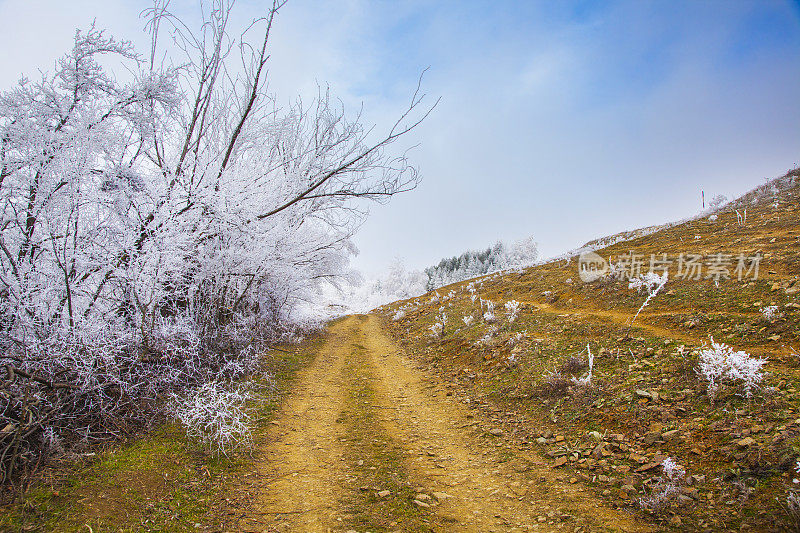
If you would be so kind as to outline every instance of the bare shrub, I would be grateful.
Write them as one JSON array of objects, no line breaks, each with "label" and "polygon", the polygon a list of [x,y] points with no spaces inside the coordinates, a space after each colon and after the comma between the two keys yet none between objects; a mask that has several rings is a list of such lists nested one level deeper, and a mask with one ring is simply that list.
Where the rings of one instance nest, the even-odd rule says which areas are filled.
[{"label": "bare shrub", "polygon": [[588,368],[588,364],[582,359],[576,356],[571,356],[560,365],[559,371],[565,373],[565,374],[576,375],[581,373]]},{"label": "bare shrub", "polygon": [[557,370],[550,371],[544,376],[542,381],[536,391],[537,395],[546,398],[558,398],[566,396],[568,394],[571,383],[570,379]]}]

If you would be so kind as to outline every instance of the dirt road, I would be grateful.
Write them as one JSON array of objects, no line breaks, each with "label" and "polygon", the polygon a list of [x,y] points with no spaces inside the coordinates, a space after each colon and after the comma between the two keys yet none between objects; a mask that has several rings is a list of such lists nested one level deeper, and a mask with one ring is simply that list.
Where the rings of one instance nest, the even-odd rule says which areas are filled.
[{"label": "dirt road", "polygon": [[626,513],[607,507],[580,484],[564,478],[533,451],[494,431],[495,435],[460,402],[431,377],[418,370],[383,331],[378,317],[353,315],[331,326],[329,337],[313,363],[299,377],[298,383],[273,423],[267,445],[258,455],[252,488],[255,493],[250,510],[240,521],[239,527],[246,531],[597,531],[647,531]]}]

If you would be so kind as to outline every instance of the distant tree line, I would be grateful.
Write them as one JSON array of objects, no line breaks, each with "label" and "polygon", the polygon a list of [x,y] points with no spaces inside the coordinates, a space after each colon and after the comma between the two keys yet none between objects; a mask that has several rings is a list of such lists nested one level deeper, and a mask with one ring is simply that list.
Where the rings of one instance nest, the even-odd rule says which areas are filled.
[{"label": "distant tree line", "polygon": [[426,286],[426,290],[432,290],[443,286],[505,269],[518,268],[532,265],[538,257],[538,246],[531,236],[510,245],[499,241],[494,245],[483,250],[473,251],[467,251],[458,256],[442,259],[437,265],[426,268],[424,271],[428,278]]}]

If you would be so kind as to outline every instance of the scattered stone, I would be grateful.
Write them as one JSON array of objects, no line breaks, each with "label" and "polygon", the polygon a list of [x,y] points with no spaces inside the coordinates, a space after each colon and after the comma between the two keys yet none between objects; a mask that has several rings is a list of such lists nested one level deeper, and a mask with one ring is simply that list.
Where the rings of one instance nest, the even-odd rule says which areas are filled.
[{"label": "scattered stone", "polygon": [[565,456],[564,456],[557,458],[553,466],[555,468],[561,467],[561,466],[565,465],[568,461],[567,457]]},{"label": "scattered stone", "polygon": [[673,515],[669,520],[669,525],[673,527],[678,527],[682,525],[682,521],[680,517],[676,515]]},{"label": "scattered stone", "polygon": [[415,500],[414,498],[413,503],[420,507],[426,508],[430,508],[430,506],[429,504],[416,499]]},{"label": "scattered stone", "polygon": [[635,395],[638,397],[648,399],[654,399],[658,398],[656,393],[656,398],[652,398],[654,393],[644,390],[638,389],[635,390]]},{"label": "scattered stone", "polygon": [[660,466],[661,463],[655,462],[650,462],[636,469],[635,472],[639,473],[651,470],[659,466]]},{"label": "scattered stone", "polygon": [[589,431],[589,436],[594,440],[599,442],[603,440],[603,435],[596,431],[591,431],[590,433]]},{"label": "scattered stone", "polygon": [[494,436],[502,436],[504,433],[505,432],[501,429],[497,428],[494,428],[490,430],[489,433]]},{"label": "scattered stone", "polygon": [[420,493],[415,496],[416,501],[417,500],[423,501],[427,501],[431,500],[431,496],[428,495],[423,493]]},{"label": "scattered stone", "polygon": [[439,501],[442,501],[446,499],[452,498],[452,496],[444,492],[433,492],[432,494],[434,498],[435,498]]},{"label": "scattered stone", "polygon": [[672,429],[674,430],[667,431],[662,434],[662,438],[667,439],[669,439],[675,436],[679,433],[679,429]]},{"label": "scattered stone", "polygon": [[388,497],[391,493],[391,491],[387,490],[383,490],[376,493],[376,495],[377,497],[382,498]]},{"label": "scattered stone", "polygon": [[751,437],[746,437],[736,442],[738,446],[743,448],[751,446],[757,442]]}]

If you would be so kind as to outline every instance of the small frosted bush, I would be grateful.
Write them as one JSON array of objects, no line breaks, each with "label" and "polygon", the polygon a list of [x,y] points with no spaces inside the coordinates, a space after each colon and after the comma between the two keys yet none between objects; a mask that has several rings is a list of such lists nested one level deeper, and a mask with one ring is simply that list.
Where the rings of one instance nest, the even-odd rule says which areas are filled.
[{"label": "small frosted bush", "polygon": [[684,469],[680,466],[670,457],[669,457],[662,462],[663,473],[652,493],[647,498],[642,498],[639,502],[642,508],[656,511],[660,511],[666,508],[680,493],[685,473]]},{"label": "small frosted bush", "polygon": [[398,310],[393,317],[393,321],[397,321],[400,320],[406,316],[406,314],[404,310]]},{"label": "small frosted bush", "polygon": [[251,444],[250,418],[245,405],[252,398],[249,392],[242,387],[237,387],[217,381],[211,381],[189,392],[184,396],[173,396],[173,415],[185,428],[188,436],[200,439],[214,454],[226,455],[238,446]]},{"label": "small frosted bush", "polygon": [[472,324],[474,320],[473,316],[469,315],[462,317],[462,320],[467,327],[471,325]]},{"label": "small frosted bush", "polygon": [[771,321],[781,318],[784,314],[779,310],[778,306],[773,305],[767,306],[761,309],[761,313],[766,320]]},{"label": "small frosted bush", "polygon": [[486,311],[483,316],[483,320],[488,323],[493,323],[495,320],[495,314],[490,311]]},{"label": "small frosted bush", "polygon": [[518,315],[519,314],[520,302],[512,300],[505,303],[505,308],[508,313],[508,318],[509,322],[514,322]]},{"label": "small frosted bush", "polygon": [[[789,515],[789,517],[796,531],[800,531],[800,490],[790,490],[787,495],[786,500],[786,509]],[[795,467],[795,472],[800,475],[800,460],[797,460]],[[796,478],[791,481],[796,485],[800,482],[800,480]]]},{"label": "small frosted bush", "polygon": [[586,387],[590,387],[592,378],[593,366],[594,357],[591,351],[589,344],[587,344],[588,360],[588,372],[584,377],[578,378],[573,377],[572,380],[573,384],[580,386]]},{"label": "small frosted bush", "polygon": [[525,332],[519,332],[511,336],[508,341],[509,346],[514,346],[520,342],[524,337],[527,332],[527,330],[523,331]]},{"label": "small frosted bush", "polygon": [[713,399],[719,387],[723,383],[741,384],[746,397],[750,398],[754,390],[757,390],[764,377],[762,369],[767,360],[763,358],[755,358],[743,351],[735,351],[725,343],[715,343],[712,336],[710,340],[711,346],[701,350],[696,371],[699,377],[708,382],[708,394]]}]

